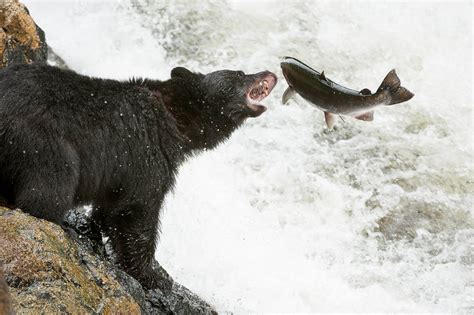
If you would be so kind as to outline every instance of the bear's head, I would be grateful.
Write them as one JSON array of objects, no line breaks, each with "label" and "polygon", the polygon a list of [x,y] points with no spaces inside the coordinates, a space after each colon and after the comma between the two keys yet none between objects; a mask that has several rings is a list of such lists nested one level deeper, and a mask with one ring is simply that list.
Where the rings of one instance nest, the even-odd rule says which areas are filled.
[{"label": "bear's head", "polygon": [[277,81],[276,75],[268,71],[261,72],[254,74],[246,74],[242,71],[220,70],[208,74],[194,73],[182,67],[172,69],[170,82],[173,87],[174,95],[168,102],[168,107],[175,117],[181,132],[189,139],[192,149],[210,149],[226,139],[248,118],[260,116],[267,108],[259,102],[270,94]]}]

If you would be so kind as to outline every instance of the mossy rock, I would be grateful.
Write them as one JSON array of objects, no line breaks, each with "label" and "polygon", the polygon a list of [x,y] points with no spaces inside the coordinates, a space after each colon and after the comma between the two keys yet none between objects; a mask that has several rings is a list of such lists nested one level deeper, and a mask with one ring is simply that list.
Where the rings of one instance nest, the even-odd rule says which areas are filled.
[{"label": "mossy rock", "polygon": [[35,23],[31,17],[26,7],[17,0],[0,0],[0,69],[14,63],[31,63],[33,62],[46,63],[48,51],[44,32]]}]

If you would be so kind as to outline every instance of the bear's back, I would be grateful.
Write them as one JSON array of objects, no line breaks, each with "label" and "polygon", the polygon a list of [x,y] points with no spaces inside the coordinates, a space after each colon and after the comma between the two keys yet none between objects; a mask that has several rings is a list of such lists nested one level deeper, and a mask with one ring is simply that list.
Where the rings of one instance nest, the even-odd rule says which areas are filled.
[{"label": "bear's back", "polygon": [[[72,71],[60,69],[56,67],[45,65],[34,64],[32,65],[13,65],[0,72],[0,112],[19,113],[24,115],[34,111],[55,111],[57,115],[62,111],[80,111],[85,109],[97,111],[101,109],[110,110],[107,100],[112,101],[125,96],[134,89],[129,84],[113,80],[94,78],[78,74]],[[103,103],[97,102],[102,99]]]},{"label": "bear's back", "polygon": [[0,119],[12,121],[21,121],[30,126],[57,127],[66,135],[72,136],[76,133],[84,133],[107,129],[117,132],[129,129],[153,129],[162,128],[173,129],[170,133],[176,133],[175,122],[157,95],[138,83],[117,81],[108,79],[93,78],[78,74],[72,71],[45,65],[14,65],[0,72]]}]

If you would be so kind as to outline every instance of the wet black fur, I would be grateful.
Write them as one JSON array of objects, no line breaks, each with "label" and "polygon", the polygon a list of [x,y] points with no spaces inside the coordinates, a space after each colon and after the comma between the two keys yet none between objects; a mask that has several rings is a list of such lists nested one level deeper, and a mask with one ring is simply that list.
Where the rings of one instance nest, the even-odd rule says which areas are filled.
[{"label": "wet black fur", "polygon": [[252,113],[245,105],[245,94],[249,86],[255,82],[259,75],[245,75],[239,71],[218,71],[206,75],[193,73],[183,68],[174,68],[169,81],[135,80],[126,82],[86,77],[70,71],[43,65],[15,65],[0,72],[0,199],[12,207],[18,207],[32,215],[63,225],[64,212],[80,205],[93,204],[93,221],[110,239],[119,261],[125,270],[149,287],[159,286],[159,277],[151,268],[156,244],[160,210],[165,195],[172,188],[178,166],[193,153],[212,148],[229,137]]}]

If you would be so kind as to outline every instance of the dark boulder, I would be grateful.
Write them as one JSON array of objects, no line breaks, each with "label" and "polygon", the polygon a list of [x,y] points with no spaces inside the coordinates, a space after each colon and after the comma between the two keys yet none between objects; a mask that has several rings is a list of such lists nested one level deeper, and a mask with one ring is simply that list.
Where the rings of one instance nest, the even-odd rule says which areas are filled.
[{"label": "dark boulder", "polygon": [[71,68],[69,68],[64,60],[48,45],[48,59],[47,61],[49,65],[55,66],[60,68],[63,69],[69,70]]}]

